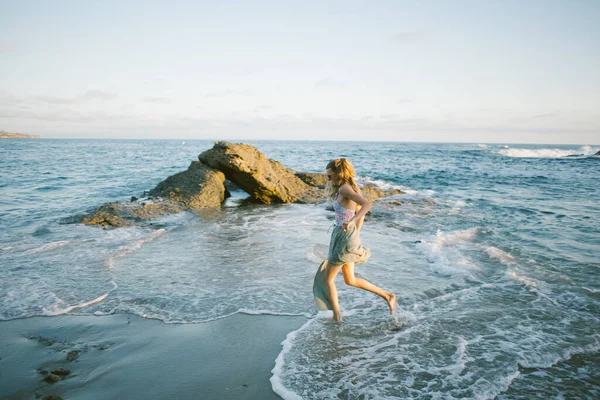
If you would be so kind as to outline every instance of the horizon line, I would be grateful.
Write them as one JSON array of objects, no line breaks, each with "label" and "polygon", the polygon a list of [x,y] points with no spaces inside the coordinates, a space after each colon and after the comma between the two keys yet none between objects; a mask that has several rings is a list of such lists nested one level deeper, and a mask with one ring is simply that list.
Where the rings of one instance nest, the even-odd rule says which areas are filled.
[{"label": "horizon line", "polygon": [[219,142],[223,141],[230,142],[259,141],[297,142],[325,142],[340,143],[344,142],[365,143],[414,143],[437,144],[461,144],[512,145],[557,145],[580,146],[600,146],[600,143],[596,144],[588,143],[549,143],[527,142],[486,142],[480,141],[476,142],[468,141],[408,141],[372,140],[368,141],[362,140],[354,140],[350,139],[344,140],[316,139],[255,139],[223,138],[219,139],[213,138],[146,138],[117,138],[81,137],[46,137],[39,135],[39,138],[6,138],[4,139],[27,140],[27,139],[36,140],[42,139],[49,140],[139,140],[152,140],[189,141],[206,141]]}]

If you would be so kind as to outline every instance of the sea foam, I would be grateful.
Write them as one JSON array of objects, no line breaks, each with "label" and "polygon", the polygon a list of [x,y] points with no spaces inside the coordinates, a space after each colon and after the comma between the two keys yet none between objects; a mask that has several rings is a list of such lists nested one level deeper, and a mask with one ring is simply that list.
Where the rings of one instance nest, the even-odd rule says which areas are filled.
[{"label": "sea foam", "polygon": [[281,343],[282,349],[275,361],[275,367],[271,370],[272,376],[270,379],[273,391],[284,399],[287,400],[302,400],[302,397],[293,391],[287,388],[283,383],[282,378],[286,355],[291,351],[295,340],[298,335],[298,333],[309,328],[317,319],[316,318],[308,321],[301,327],[298,330],[288,333],[285,340]]},{"label": "sea foam", "polygon": [[429,240],[425,240],[417,244],[418,248],[422,249],[433,271],[439,274],[446,275],[450,275],[458,273],[464,273],[473,265],[466,260],[457,246],[470,242],[475,238],[478,232],[478,228],[470,228],[470,229],[445,232],[438,230],[436,236]]},{"label": "sea foam", "polygon": [[487,255],[491,258],[499,260],[502,264],[509,265],[515,264],[515,258],[511,255],[504,251],[497,248],[493,246],[489,246],[484,249]]},{"label": "sea foam", "polygon": [[66,307],[62,309],[56,310],[50,310],[52,311],[45,310],[42,315],[50,316],[54,316],[63,315],[68,313],[73,310],[87,307],[91,305],[99,303],[106,299],[109,293],[106,293],[90,301],[79,304]]},{"label": "sea foam", "polygon": [[590,146],[586,145],[577,150],[569,150],[553,148],[539,149],[511,148],[499,150],[499,154],[510,157],[523,158],[560,158],[574,156],[588,156],[595,153],[594,149]]},{"label": "sea foam", "polygon": [[106,264],[110,270],[114,270],[115,266],[115,260],[119,258],[123,257],[136,251],[140,249],[143,245],[152,241],[166,233],[166,229],[158,229],[150,234],[145,238],[138,240],[130,246],[123,248],[115,254],[106,260]]}]

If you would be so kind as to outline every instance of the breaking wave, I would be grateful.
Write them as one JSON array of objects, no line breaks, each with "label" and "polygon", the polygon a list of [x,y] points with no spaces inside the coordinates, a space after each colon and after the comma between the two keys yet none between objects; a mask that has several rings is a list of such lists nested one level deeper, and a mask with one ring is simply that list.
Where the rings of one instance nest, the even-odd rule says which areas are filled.
[{"label": "breaking wave", "polygon": [[593,155],[595,152],[591,146],[587,145],[577,149],[570,149],[570,150],[554,148],[538,149],[512,148],[503,149],[499,151],[499,154],[510,157],[521,158],[554,158],[575,157],[579,156],[581,157]]}]

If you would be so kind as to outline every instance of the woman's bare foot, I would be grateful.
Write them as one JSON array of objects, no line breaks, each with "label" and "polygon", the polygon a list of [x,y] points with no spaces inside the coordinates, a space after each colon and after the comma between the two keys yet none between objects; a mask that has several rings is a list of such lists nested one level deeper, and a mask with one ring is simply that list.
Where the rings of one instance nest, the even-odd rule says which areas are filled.
[{"label": "woman's bare foot", "polygon": [[342,318],[340,313],[335,313],[334,311],[334,314],[333,318],[335,322],[340,323],[342,322]]},{"label": "woman's bare foot", "polygon": [[396,301],[396,297],[394,293],[390,293],[387,298],[386,300],[388,304],[390,311],[390,315],[393,315],[397,304]]}]

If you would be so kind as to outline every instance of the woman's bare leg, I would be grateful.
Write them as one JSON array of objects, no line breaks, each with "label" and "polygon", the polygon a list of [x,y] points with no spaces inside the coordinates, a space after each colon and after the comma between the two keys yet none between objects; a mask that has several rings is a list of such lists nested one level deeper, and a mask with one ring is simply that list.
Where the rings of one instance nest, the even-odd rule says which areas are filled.
[{"label": "woman's bare leg", "polygon": [[345,283],[351,286],[360,288],[369,291],[378,295],[384,299],[387,303],[390,310],[390,314],[393,314],[396,306],[396,301],[395,294],[384,290],[371,283],[364,279],[355,277],[354,272],[354,263],[347,263],[349,264],[344,264],[342,269],[344,277]]},{"label": "woman's bare leg", "polygon": [[343,265],[331,265],[328,261],[324,277],[326,286],[329,292],[331,301],[333,307],[334,319],[337,323],[342,321],[338,299],[337,290],[335,284],[335,278],[339,272]]}]

